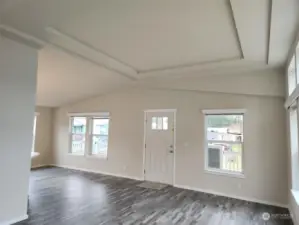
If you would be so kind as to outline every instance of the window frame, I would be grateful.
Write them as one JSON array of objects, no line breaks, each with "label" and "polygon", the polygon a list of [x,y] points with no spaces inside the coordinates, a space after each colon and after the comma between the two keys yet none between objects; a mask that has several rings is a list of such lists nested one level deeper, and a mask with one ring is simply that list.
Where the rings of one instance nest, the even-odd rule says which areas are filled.
[{"label": "window frame", "polygon": [[[68,113],[69,119],[69,131],[68,137],[69,135],[68,146],[68,155],[75,156],[87,157],[88,158],[108,159],[109,144],[110,128],[110,123],[111,119],[110,114],[109,112],[102,112],[98,113]],[[105,157],[100,156],[95,154],[92,154],[92,137],[94,136],[98,136],[92,134],[92,130],[93,120],[95,118],[100,118],[107,119],[109,120],[108,127],[108,135],[108,140],[107,149]],[[81,117],[86,119],[86,128],[85,133],[81,134],[85,136],[85,144],[83,152],[83,154],[77,154],[72,152],[72,138],[75,133],[72,132],[73,120],[74,117]],[[104,135],[99,135],[102,136]]]},{"label": "window frame", "polygon": [[36,139],[37,131],[36,133],[37,129],[37,122],[39,114],[40,113],[35,112],[34,116],[33,131],[32,145],[31,150],[32,153],[35,153],[36,151],[35,146],[36,148]]},{"label": "window frame", "polygon": [[[204,116],[204,171],[207,173],[218,175],[222,175],[240,178],[245,178],[245,163],[244,138],[244,132],[245,116],[246,110],[244,109],[214,109],[210,110],[202,110],[202,112]],[[208,140],[207,134],[208,126],[208,116],[210,115],[242,115],[243,117],[243,126],[242,135],[243,133],[242,141],[227,141],[219,140],[221,141],[216,140],[214,141]],[[220,169],[212,168],[211,169],[208,165],[208,144],[212,142],[216,143],[239,144],[241,145],[242,149],[241,159],[242,165],[242,171],[238,172]]]},{"label": "window frame", "polygon": [[[287,77],[288,92],[288,96],[290,96],[295,90],[298,83],[297,70],[297,61],[296,52],[291,59],[289,64],[287,68]],[[290,72],[293,71],[289,68],[293,67],[294,76],[293,79],[290,75]],[[291,91],[290,89],[291,85],[293,87]]]},{"label": "window frame", "polygon": [[[299,156],[298,152],[299,144],[299,104],[298,98],[295,103],[287,110],[289,121],[289,140],[290,144],[289,144],[291,156],[291,189],[297,191],[299,191],[299,181],[298,177],[299,171]],[[296,118],[296,126],[292,128],[292,114],[297,117]],[[293,131],[294,132],[296,133],[294,135]]]},{"label": "window frame", "polygon": [[[299,104],[298,106],[299,98],[299,34],[297,34],[296,38],[292,45],[290,51],[289,49],[288,55],[285,73],[286,77],[287,89],[288,91],[290,88],[290,84],[289,69],[291,65],[293,57],[295,60],[295,71],[296,83],[295,88],[292,93],[287,92],[287,98],[284,105],[286,110],[288,111],[287,115],[288,125],[288,136],[287,134],[288,142],[288,149],[290,157],[291,167],[291,192],[295,200],[297,205],[299,205],[299,181],[298,177],[299,171],[299,160],[298,156],[299,140],[299,131],[297,134],[297,139],[298,139],[297,143],[292,140],[291,128],[291,120],[292,120],[290,111],[292,111],[295,107],[297,110],[297,130],[299,130]],[[297,154],[293,154],[293,144],[297,144]]]},{"label": "window frame", "polygon": [[[287,80],[287,98],[284,105],[287,110],[299,97],[299,73],[299,68],[297,65],[297,61],[299,65],[299,58],[297,54],[299,54],[299,45],[296,45],[296,46],[293,53],[292,51],[292,55],[290,55],[288,61],[285,72],[287,77],[286,82]],[[295,86],[294,90],[290,93],[290,82],[289,69],[293,61],[294,58],[295,66]]]},{"label": "window frame", "polygon": [[[76,156],[84,156],[86,151],[87,139],[86,140],[87,135],[88,125],[88,118],[86,116],[80,115],[73,115],[75,116],[70,116],[69,121],[69,141],[68,154]],[[74,135],[77,135],[75,134],[85,136],[85,142],[83,152],[83,154],[73,153],[72,148],[73,139],[72,139]],[[85,118],[86,122],[86,128],[85,133],[79,134],[81,133],[73,133],[72,129],[74,120],[75,117],[80,118]]]},{"label": "window frame", "polygon": [[[88,146],[87,152],[89,157],[94,157],[106,159],[108,158],[109,141],[110,131],[110,117],[108,116],[91,116],[93,117],[89,117],[89,124],[88,141]],[[107,137],[107,147],[106,152],[104,156],[101,155],[103,154],[93,154],[92,151],[92,145],[93,137]],[[108,121],[108,131],[107,135],[99,134],[94,134],[93,131],[93,125],[94,119],[107,119]]]}]

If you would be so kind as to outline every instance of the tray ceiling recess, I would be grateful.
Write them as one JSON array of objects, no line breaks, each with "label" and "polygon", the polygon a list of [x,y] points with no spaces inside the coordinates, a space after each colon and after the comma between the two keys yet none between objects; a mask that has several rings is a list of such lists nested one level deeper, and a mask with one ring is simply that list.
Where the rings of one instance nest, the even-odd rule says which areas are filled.
[{"label": "tray ceiling recess", "polygon": [[[47,4],[47,12],[44,6],[45,0],[38,1],[34,0],[30,1],[24,0],[27,4],[20,4],[11,8],[10,14],[4,15],[4,23],[7,22],[2,29],[8,30],[16,35],[27,36],[33,36],[32,40],[47,45],[51,45],[67,53],[123,75],[130,79],[137,79],[153,75],[165,74],[182,71],[196,70],[202,67],[209,68],[219,64],[220,66],[226,63],[238,62],[247,57],[244,54],[242,37],[238,30],[238,21],[234,12],[239,10],[240,5],[234,6],[234,1],[166,1],[162,3],[158,1],[152,1],[142,2],[130,0],[125,4],[113,0],[111,4],[104,1],[96,1],[86,0],[86,8],[74,10],[68,14],[67,5],[56,0]],[[18,13],[28,16],[25,20],[19,21],[10,17]],[[56,15],[49,13],[59,8],[62,13],[57,15],[58,19],[51,18]],[[45,17],[38,21],[33,21],[35,14]],[[80,7],[78,1],[73,1],[72,8]],[[33,9],[39,8],[38,13]]]},{"label": "tray ceiling recess", "polygon": [[89,96],[99,94],[103,87],[107,87],[111,90],[129,82],[135,83],[146,78],[178,77],[197,76],[224,75],[233,73],[233,71],[248,71],[272,68],[282,68],[286,63],[290,46],[294,41],[299,25],[298,11],[299,5],[298,0],[253,0],[249,1],[231,0],[153,0],[149,1],[129,0],[124,1],[114,0],[109,1],[101,0],[20,0],[1,0],[0,5],[0,12],[1,16],[0,31],[2,35],[23,43],[40,50],[40,59],[48,62],[39,62],[41,75],[39,77],[40,90],[50,88],[46,84],[51,82],[54,73],[68,73],[58,75],[68,77],[67,82],[79,79],[79,74],[75,78],[64,69],[57,70],[50,65],[64,66],[55,60],[70,62],[68,69],[81,71],[78,67],[87,68],[87,64],[98,68],[98,72],[93,69],[92,79],[98,76],[100,80],[93,80],[100,83]]}]

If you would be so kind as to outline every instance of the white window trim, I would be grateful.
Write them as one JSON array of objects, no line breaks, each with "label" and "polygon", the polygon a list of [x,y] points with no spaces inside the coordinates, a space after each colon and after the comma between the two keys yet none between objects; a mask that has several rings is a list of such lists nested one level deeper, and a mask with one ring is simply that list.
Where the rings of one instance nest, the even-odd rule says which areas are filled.
[{"label": "white window trim", "polygon": [[[244,118],[246,111],[246,109],[209,109],[207,110],[202,110],[202,111],[204,115],[204,169],[205,173],[217,175],[221,175],[238,178],[245,178],[245,169],[244,161],[245,163],[244,156]],[[210,168],[208,166],[208,146],[209,140],[207,140],[207,123],[208,125],[207,119],[207,115],[226,115],[235,114],[243,114],[243,140],[242,142],[238,141],[234,142],[230,141],[219,141],[220,144],[221,143],[226,143],[230,144],[232,143],[237,144],[241,144],[242,146],[242,172],[225,171],[225,170]],[[211,141],[217,143],[218,141]]]},{"label": "white window trim", "polygon": [[[299,107],[298,100],[297,100],[295,105],[291,108],[289,108],[288,113],[289,121],[288,119],[289,125],[289,146],[291,154],[290,153],[291,159],[290,158],[291,166],[291,184],[292,190],[296,191],[298,194],[299,190],[299,186],[298,175],[299,172],[298,163],[299,158],[298,158],[298,148],[295,147],[296,151],[295,155],[293,147],[294,144],[298,146],[299,146],[299,136],[298,138],[299,132],[299,125],[298,120],[299,122]],[[292,131],[293,131],[291,123],[292,123],[292,119],[291,114],[292,112],[296,112],[297,122],[296,127],[297,131],[296,132],[297,136],[297,140],[296,141],[293,139],[293,135]],[[297,157],[297,158],[294,159],[293,157]],[[294,162],[294,161],[294,160],[298,162]],[[296,180],[293,179],[295,178]]]},{"label": "white window trim", "polygon": [[205,168],[205,173],[210,174],[224,176],[226,176],[238,178],[245,178],[245,176],[243,172],[242,173],[238,172],[227,172],[222,170],[209,168]]},{"label": "white window trim", "polygon": [[286,110],[287,109],[299,98],[299,84],[297,84],[295,89],[294,90],[291,95],[289,95],[286,101],[284,107],[285,105]]},{"label": "white window trim", "polygon": [[34,153],[36,153],[36,148],[35,150],[36,145],[36,141],[37,129],[38,117],[40,114],[39,112],[35,112],[34,117],[34,124],[33,131],[36,131],[34,132],[33,133],[33,137],[31,151],[32,155]]},{"label": "white window trim", "polygon": [[[298,71],[297,62],[297,57],[299,57],[298,51],[297,48],[299,48],[299,33],[297,33],[296,38],[291,47],[288,53],[288,57],[286,67],[285,74],[287,78],[287,90],[289,90],[289,68],[292,61],[292,58],[295,57],[295,76],[297,80],[298,78],[298,74],[297,76]],[[299,95],[299,84],[297,81],[296,84],[295,88],[291,94],[290,95],[287,91],[288,96],[286,100],[284,105],[287,110],[289,111],[294,110],[290,107],[296,107],[297,111],[297,129],[299,129],[299,107],[298,103]],[[294,189],[293,186],[295,186],[292,178],[292,185],[291,192],[296,202],[297,206],[299,206],[299,190]],[[290,128],[290,123],[289,125],[289,131],[288,140],[289,144],[288,144],[290,149],[288,150],[292,152],[291,146],[292,146],[292,142]],[[291,177],[293,177],[293,169],[298,170],[299,168],[294,167],[296,168],[291,168],[292,173]],[[289,124],[291,120],[291,118],[290,113],[288,113]],[[289,159],[292,161],[293,159],[294,158]],[[292,153],[290,154],[292,158]],[[299,135],[299,131],[298,134],[296,135]]]},{"label": "white window trim", "polygon": [[[108,143],[107,149],[107,153],[105,157],[98,155],[93,155],[91,154],[92,148],[91,150],[92,137],[95,136],[106,136],[104,135],[93,135],[92,132],[92,122],[93,118],[102,118],[109,119],[109,125],[108,136],[108,141],[109,143],[110,129],[110,123],[111,119],[110,114],[109,112],[95,112],[93,113],[68,113],[69,119],[69,131],[68,129],[69,135],[69,143],[68,152],[67,154],[71,156],[76,156],[90,158],[100,159],[104,160],[108,160],[108,153],[109,145]],[[72,136],[74,135],[72,132],[73,117],[82,117],[86,118],[86,124],[85,141],[85,145],[84,154],[80,154],[72,153]]]},{"label": "white window trim", "polygon": [[208,109],[207,110],[203,110],[201,111],[205,114],[211,115],[212,114],[218,115],[227,114],[244,114],[246,113],[246,109]]},{"label": "white window trim", "polygon": [[110,113],[108,112],[93,112],[83,113],[77,112],[79,113],[68,113],[67,115],[70,117],[98,117],[102,118],[101,117],[105,118],[108,117],[108,118],[110,117]]},{"label": "white window trim", "polygon": [[288,91],[289,89],[289,73],[288,75],[290,65],[292,61],[292,60],[294,56],[295,64],[295,74],[296,86],[292,93],[290,93],[287,91],[288,95],[288,97],[286,101],[285,102],[285,108],[287,109],[295,102],[298,97],[299,99],[299,84],[297,80],[297,68],[297,48],[299,48],[299,32],[296,37],[296,39],[293,43],[289,51],[288,56],[285,72],[285,73],[287,77],[287,89]]}]

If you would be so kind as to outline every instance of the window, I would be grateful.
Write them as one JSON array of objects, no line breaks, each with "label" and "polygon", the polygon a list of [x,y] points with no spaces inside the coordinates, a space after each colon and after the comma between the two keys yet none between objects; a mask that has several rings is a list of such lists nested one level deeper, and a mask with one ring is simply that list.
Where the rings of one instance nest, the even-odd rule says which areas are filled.
[{"label": "window", "polygon": [[101,113],[98,115],[86,115],[82,114],[71,116],[70,121],[70,148],[69,153],[76,155],[84,155],[95,156],[103,158],[107,158],[108,146],[109,126],[109,122],[110,118],[108,113]]},{"label": "window", "polygon": [[205,118],[206,146],[205,153],[206,151],[205,164],[206,170],[210,171],[226,173],[235,174],[243,174],[243,121],[244,113],[239,110],[232,110],[228,111],[226,110],[222,112],[217,110],[204,110]]},{"label": "window", "polygon": [[289,95],[292,94],[292,93],[295,89],[297,84],[296,69],[296,59],[295,54],[292,59],[288,68],[288,83]]},{"label": "window", "polygon": [[80,155],[84,155],[85,151],[86,135],[86,130],[87,118],[85,117],[71,117],[71,136],[70,138],[71,142],[71,146],[70,153]]},{"label": "window", "polygon": [[37,115],[35,115],[34,120],[33,129],[33,133],[32,148],[32,152],[35,152],[35,148],[36,134],[36,127],[37,119]]},{"label": "window", "polygon": [[291,155],[291,168],[292,194],[295,199],[299,199],[299,158],[298,150],[299,146],[298,137],[299,131],[298,133],[299,119],[299,104],[298,106],[299,100],[299,50],[298,39],[296,44],[297,44],[296,48],[293,53],[292,57],[289,63],[287,72],[288,88],[288,94],[287,99],[285,103],[285,107],[288,111],[289,127],[289,143]]},{"label": "window", "polygon": [[152,117],[152,130],[168,130],[168,117]]},{"label": "window", "polygon": [[299,49],[297,46],[296,51],[294,58],[295,56],[295,63],[296,71],[295,69],[296,73],[296,80],[298,85],[299,81]]},{"label": "window", "polygon": [[299,178],[298,180],[299,172],[299,165],[298,146],[298,116],[297,107],[295,103],[290,109],[289,115],[290,121],[290,138],[291,156],[292,180],[292,189],[299,190]]},{"label": "window", "polygon": [[92,142],[91,145],[91,155],[96,155],[105,158],[107,157],[108,143],[109,123],[109,118],[96,118],[96,117],[91,119],[91,126],[92,128],[90,140]]}]

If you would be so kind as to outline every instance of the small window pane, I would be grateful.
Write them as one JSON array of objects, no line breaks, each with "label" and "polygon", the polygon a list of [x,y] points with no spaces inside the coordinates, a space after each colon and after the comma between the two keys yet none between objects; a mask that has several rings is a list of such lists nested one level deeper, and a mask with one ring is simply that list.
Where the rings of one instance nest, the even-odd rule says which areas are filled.
[{"label": "small window pane", "polygon": [[209,142],[208,145],[208,167],[210,168],[223,170],[231,172],[242,172],[242,144],[217,143]]},{"label": "small window pane", "polygon": [[163,121],[162,117],[158,117],[157,120],[158,120],[157,123],[157,128],[158,130],[162,130],[163,128]]},{"label": "small window pane", "polygon": [[84,155],[85,143],[85,135],[83,134],[73,134],[72,136],[72,140],[71,140],[72,142],[71,153],[74,154]]},{"label": "small window pane", "polygon": [[295,56],[294,56],[291,61],[288,69],[288,83],[289,95],[293,92],[296,86],[296,70],[295,72],[296,67],[295,62],[296,64],[295,60]]},{"label": "small window pane", "polygon": [[34,119],[33,132],[34,137],[36,134],[36,122],[37,118],[35,115]]},{"label": "small window pane", "polygon": [[295,58],[296,64],[296,75],[297,79],[295,80],[297,80],[297,84],[299,84],[299,48],[297,45]]},{"label": "small window pane", "polygon": [[243,115],[207,115],[207,139],[211,141],[214,140],[219,141],[223,141],[242,142],[243,140]]},{"label": "small window pane", "polygon": [[37,118],[35,115],[34,120],[33,129],[33,133],[32,148],[32,152],[36,151],[35,150],[35,146],[36,136],[36,124],[37,120],[36,122]]},{"label": "small window pane", "polygon": [[153,117],[152,120],[152,130],[156,130],[157,128],[157,117]]},{"label": "small window pane", "polygon": [[92,133],[95,134],[104,135],[108,135],[109,125],[109,119],[107,118],[94,118],[93,121]]},{"label": "small window pane", "polygon": [[163,117],[163,130],[168,130],[168,117]]},{"label": "small window pane", "polygon": [[84,134],[86,131],[86,118],[84,117],[73,117],[72,122],[72,133],[75,134]]},{"label": "small window pane", "polygon": [[97,155],[106,156],[107,155],[108,143],[108,136],[93,136],[92,141],[92,153],[93,155]]}]

